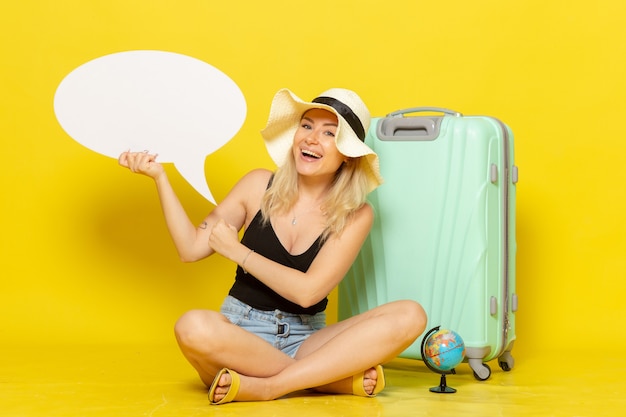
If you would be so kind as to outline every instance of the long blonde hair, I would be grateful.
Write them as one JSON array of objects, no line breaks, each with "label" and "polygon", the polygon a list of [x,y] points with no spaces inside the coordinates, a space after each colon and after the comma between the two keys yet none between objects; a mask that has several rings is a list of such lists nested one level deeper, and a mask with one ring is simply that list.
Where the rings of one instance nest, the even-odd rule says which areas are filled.
[{"label": "long blonde hair", "polygon": [[[330,189],[321,205],[326,215],[326,226],[322,235],[323,241],[333,234],[340,235],[355,212],[365,203],[368,192],[368,181],[366,173],[367,163],[364,156],[357,158],[349,158],[341,165],[336,174]],[[276,171],[271,184],[268,188],[262,200],[261,207],[263,221],[266,225],[273,215],[287,213],[298,200],[298,177],[293,156],[289,156],[285,164]]]}]

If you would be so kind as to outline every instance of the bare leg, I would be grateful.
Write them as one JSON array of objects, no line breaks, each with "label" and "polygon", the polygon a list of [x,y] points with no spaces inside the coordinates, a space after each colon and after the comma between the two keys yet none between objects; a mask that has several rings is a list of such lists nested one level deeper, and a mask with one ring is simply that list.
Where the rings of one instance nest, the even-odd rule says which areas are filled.
[{"label": "bare leg", "polygon": [[[278,373],[269,377],[253,377],[242,372],[240,389],[236,401],[267,400],[274,399],[294,391],[314,387],[327,392],[334,389],[338,393],[351,392],[351,380],[352,376],[365,371],[375,365],[391,360],[409,346],[424,330],[426,323],[426,316],[420,305],[411,301],[398,301],[381,306],[359,315],[316,332],[300,348],[295,361],[272,367]],[[214,400],[219,401],[228,391],[231,380],[230,375],[226,374],[221,377]],[[372,380],[374,376],[368,371]]]},{"label": "bare leg", "polygon": [[182,353],[196,370],[205,385],[210,386],[215,376],[220,369],[227,367],[246,375],[260,377],[266,377],[274,375],[296,361],[259,337],[231,323],[220,313],[207,310],[193,310],[184,314],[175,325],[175,334]]}]

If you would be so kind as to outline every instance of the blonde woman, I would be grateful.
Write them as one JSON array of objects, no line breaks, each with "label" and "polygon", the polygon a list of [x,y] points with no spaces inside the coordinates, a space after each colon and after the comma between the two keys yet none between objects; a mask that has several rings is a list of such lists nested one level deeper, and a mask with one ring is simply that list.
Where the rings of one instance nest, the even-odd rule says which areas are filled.
[{"label": "blonde woman", "polygon": [[[234,283],[219,312],[195,309],[186,313],[176,322],[175,333],[182,352],[208,387],[210,404],[222,404],[233,401],[272,400],[301,389],[313,389],[317,392],[374,396],[386,386],[382,364],[392,359],[414,342],[426,326],[426,316],[420,304],[406,300],[392,302],[332,325],[325,325],[326,297],[339,283],[351,266],[370,230],[373,220],[373,210],[366,202],[367,194],[382,183],[377,156],[363,141],[370,122],[369,111],[356,93],[343,89],[330,89],[310,102],[302,101],[286,88],[275,94],[266,128],[261,132],[269,153],[278,166],[276,173],[262,169],[252,171],[243,177],[217,207],[197,226],[193,225],[175,194],[162,167],[153,154],[126,152],[120,155],[119,164],[154,179],[168,228],[181,259],[185,262],[193,262],[217,253],[238,264]],[[237,233],[243,228],[244,234],[240,242]]]}]

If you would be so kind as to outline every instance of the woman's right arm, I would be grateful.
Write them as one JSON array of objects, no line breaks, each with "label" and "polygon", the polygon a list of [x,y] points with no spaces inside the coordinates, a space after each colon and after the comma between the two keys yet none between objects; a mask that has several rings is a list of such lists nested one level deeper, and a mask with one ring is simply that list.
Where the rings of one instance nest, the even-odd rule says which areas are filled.
[{"label": "woman's right arm", "polygon": [[176,248],[178,254],[182,262],[193,262],[209,256],[214,252],[207,243],[209,234],[207,232],[206,220],[201,225],[197,226],[192,223],[174,191],[165,172],[154,179],[165,220],[167,228]]},{"label": "woman's right arm", "polygon": [[[202,225],[197,228],[193,225],[173,189],[162,165],[156,161],[157,155],[146,152],[127,152],[121,154],[118,160],[119,164],[133,172],[147,176],[154,180],[168,230],[173,240],[179,256],[183,262],[191,262],[211,255],[212,250],[206,243],[202,245]],[[208,238],[208,233],[204,241]]]},{"label": "woman's right arm", "polygon": [[248,214],[250,205],[258,204],[270,175],[268,171],[253,171],[238,182],[218,206],[197,226],[192,223],[174,191],[161,164],[156,161],[157,155],[141,152],[137,153],[125,152],[120,155],[118,162],[122,166],[128,168],[133,172],[142,174],[152,178],[155,182],[166,224],[180,258],[184,262],[193,262],[212,255],[214,251],[208,243],[210,234],[213,226],[218,220],[223,219],[240,230],[248,220]]}]

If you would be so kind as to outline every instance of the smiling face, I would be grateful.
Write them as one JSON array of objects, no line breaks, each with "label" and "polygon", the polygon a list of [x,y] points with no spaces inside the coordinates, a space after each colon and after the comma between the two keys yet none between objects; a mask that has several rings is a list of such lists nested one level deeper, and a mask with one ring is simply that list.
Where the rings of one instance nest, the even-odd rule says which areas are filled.
[{"label": "smiling face", "polygon": [[294,138],[292,150],[296,166],[297,172],[302,175],[309,176],[327,176],[332,179],[339,168],[346,158],[338,151],[335,140],[338,126],[338,121],[337,116],[333,113],[324,109],[311,109],[304,114],[296,131]]}]

